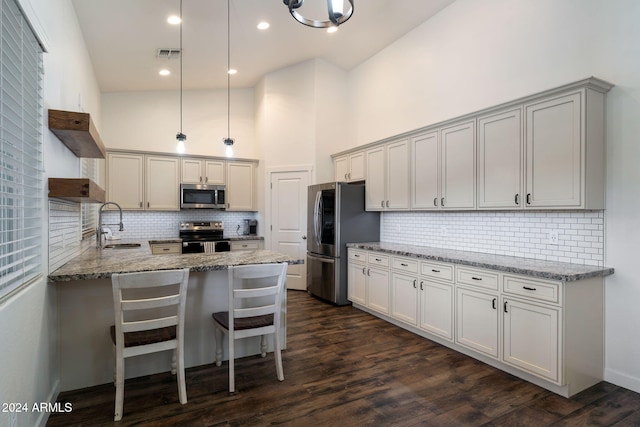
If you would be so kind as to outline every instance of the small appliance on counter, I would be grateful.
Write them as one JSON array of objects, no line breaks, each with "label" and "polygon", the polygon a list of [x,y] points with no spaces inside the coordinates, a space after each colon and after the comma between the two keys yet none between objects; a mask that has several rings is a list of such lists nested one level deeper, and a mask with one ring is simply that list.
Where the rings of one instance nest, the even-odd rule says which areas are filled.
[{"label": "small appliance on counter", "polygon": [[257,220],[253,219],[244,219],[243,222],[243,235],[257,235]]}]

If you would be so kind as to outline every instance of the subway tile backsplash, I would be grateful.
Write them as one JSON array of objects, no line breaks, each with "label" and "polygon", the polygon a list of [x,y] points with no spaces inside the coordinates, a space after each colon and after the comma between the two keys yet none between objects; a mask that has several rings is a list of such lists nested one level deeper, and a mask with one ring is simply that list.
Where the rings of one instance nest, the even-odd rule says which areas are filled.
[{"label": "subway tile backsplash", "polygon": [[[573,263],[598,266],[604,266],[604,211],[580,211],[494,212],[475,211],[471,212],[382,212],[381,231],[381,240],[385,242],[443,248]],[[557,235],[557,243],[550,243],[550,235]]]},{"label": "subway tile backsplash", "polygon": [[[123,211],[124,232],[119,232],[117,226],[110,225],[104,226],[111,229],[114,236],[124,239],[169,239],[178,237],[180,223],[187,221],[208,221],[221,220],[225,231],[225,235],[233,235],[237,232],[242,233],[242,219],[256,219],[258,215],[254,212],[234,212],[203,210],[187,210],[166,212],[154,211]],[[113,211],[104,211],[103,216],[103,223],[114,224],[118,222],[118,213]],[[261,233],[260,227],[257,232]]]}]

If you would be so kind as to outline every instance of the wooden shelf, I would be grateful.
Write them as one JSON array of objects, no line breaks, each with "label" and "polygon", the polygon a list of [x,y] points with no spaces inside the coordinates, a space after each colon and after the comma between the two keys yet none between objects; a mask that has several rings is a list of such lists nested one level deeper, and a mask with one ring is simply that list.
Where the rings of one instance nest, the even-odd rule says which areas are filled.
[{"label": "wooden shelf", "polygon": [[50,109],[48,113],[48,122],[49,128],[60,140],[64,144],[78,157],[93,158],[105,158],[106,154],[105,148],[101,139],[88,113],[84,113],[55,110]]},{"label": "wooden shelf", "polygon": [[81,178],[48,178],[49,188],[49,192],[48,196],[51,198],[58,198],[76,202],[97,203],[105,203],[105,191],[94,182],[89,179]]}]

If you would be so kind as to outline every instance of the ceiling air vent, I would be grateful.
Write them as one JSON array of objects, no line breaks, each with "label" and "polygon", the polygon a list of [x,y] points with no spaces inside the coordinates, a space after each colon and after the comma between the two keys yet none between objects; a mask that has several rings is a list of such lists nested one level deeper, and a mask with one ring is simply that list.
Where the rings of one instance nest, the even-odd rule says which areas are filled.
[{"label": "ceiling air vent", "polygon": [[181,50],[178,48],[159,48],[157,51],[157,58],[160,59],[178,59],[180,58]]}]

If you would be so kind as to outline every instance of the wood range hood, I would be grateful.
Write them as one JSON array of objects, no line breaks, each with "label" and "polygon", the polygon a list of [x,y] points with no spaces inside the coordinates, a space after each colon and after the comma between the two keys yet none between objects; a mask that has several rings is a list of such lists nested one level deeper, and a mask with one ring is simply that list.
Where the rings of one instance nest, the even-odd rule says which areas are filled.
[{"label": "wood range hood", "polygon": [[[88,113],[74,112],[49,109],[48,114],[48,124],[49,128],[65,146],[69,148],[77,157],[105,159],[106,151],[102,141]],[[105,190],[89,179],[83,178],[49,178],[48,182],[49,188],[49,197],[62,199],[76,202],[95,203],[105,203]]]}]

